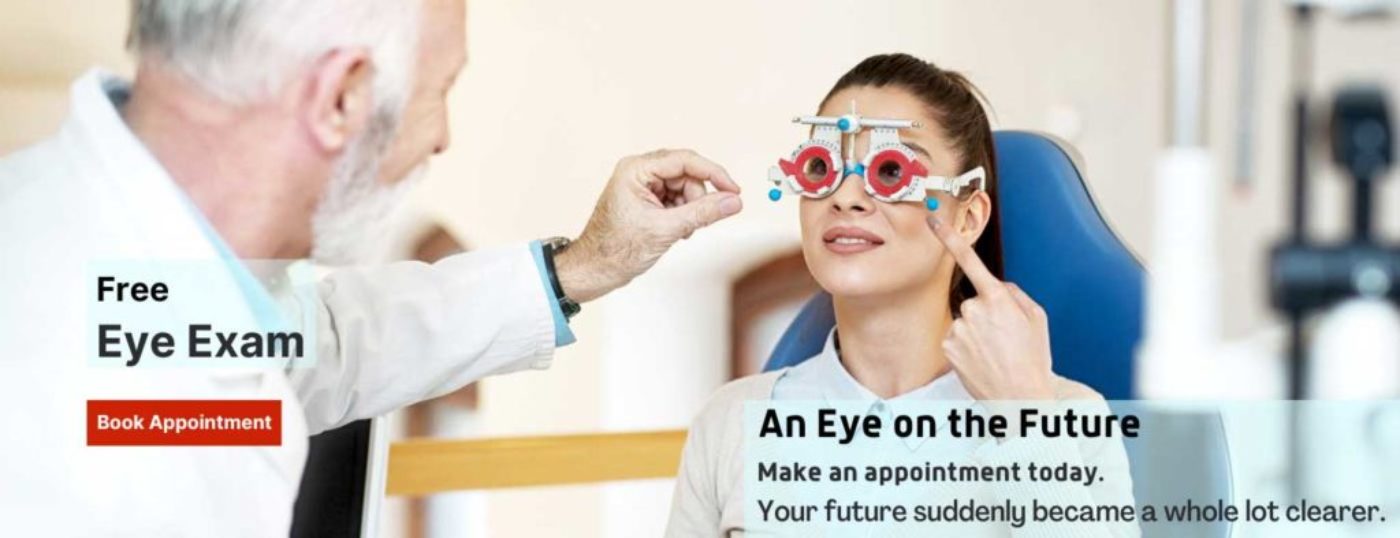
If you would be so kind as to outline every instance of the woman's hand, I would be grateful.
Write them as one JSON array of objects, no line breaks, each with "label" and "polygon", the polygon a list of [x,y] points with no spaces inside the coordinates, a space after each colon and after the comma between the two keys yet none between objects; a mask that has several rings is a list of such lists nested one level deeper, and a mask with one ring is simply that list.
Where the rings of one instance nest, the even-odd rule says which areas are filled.
[{"label": "woman's hand", "polygon": [[953,322],[943,343],[943,351],[970,394],[980,401],[1053,400],[1055,396],[1047,318],[1044,310],[1017,286],[1000,280],[990,272],[967,241],[935,216],[930,216],[927,223],[977,290],[977,296],[964,301],[961,306],[961,318]]}]

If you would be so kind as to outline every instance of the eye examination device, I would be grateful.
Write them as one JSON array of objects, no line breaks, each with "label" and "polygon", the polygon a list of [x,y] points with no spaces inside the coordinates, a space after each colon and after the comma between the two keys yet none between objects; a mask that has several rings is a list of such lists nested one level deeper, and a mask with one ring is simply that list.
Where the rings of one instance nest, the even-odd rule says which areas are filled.
[{"label": "eye examination device", "polygon": [[[1268,281],[1268,304],[1282,323],[1243,337],[1225,338],[1220,332],[1222,307],[1216,237],[1221,236],[1216,220],[1218,190],[1206,124],[1209,9],[1203,0],[1173,0],[1173,137],[1158,166],[1153,271],[1149,274],[1143,340],[1138,351],[1138,395],[1153,402],[1154,420],[1172,421],[1174,439],[1187,441],[1143,460],[1142,467],[1160,481],[1189,476],[1180,461],[1225,461],[1193,481],[1225,485],[1199,494],[1243,499],[1262,497],[1294,502],[1394,506],[1399,503],[1400,415],[1395,403],[1400,393],[1400,244],[1380,229],[1380,186],[1393,172],[1398,140],[1382,76],[1355,70],[1332,70],[1339,82],[1318,76],[1324,40],[1351,24],[1392,24],[1400,14],[1400,2],[1389,0],[1290,0],[1276,4],[1287,7],[1288,89],[1284,112],[1287,145],[1282,149],[1288,233],[1270,246],[1263,269]],[[1255,89],[1254,56],[1263,56],[1256,28],[1274,5],[1250,0],[1242,3],[1241,104],[1261,102]],[[1395,527],[1348,524],[1290,529],[1227,524],[1223,536],[1345,536],[1363,538],[1395,535]],[[1329,175],[1340,179],[1350,191],[1350,206],[1314,192],[1321,156],[1331,157]],[[1349,233],[1320,235],[1311,224],[1318,205],[1330,206],[1350,223]],[[1237,163],[1258,162],[1249,151],[1258,122],[1241,106]],[[1215,423],[1218,409],[1200,402],[1244,402],[1262,411],[1244,420],[1239,405]],[[1232,180],[1241,186],[1268,176],[1243,165]],[[1212,448],[1227,437],[1237,450]],[[1329,95],[1318,96],[1319,81],[1326,81]],[[1235,189],[1233,197],[1249,196],[1249,189]]]},{"label": "eye examination device", "polygon": [[[782,188],[809,198],[823,198],[835,192],[846,177],[853,174],[863,178],[866,192],[875,199],[886,203],[905,202],[923,202],[930,211],[938,209],[938,199],[928,195],[929,190],[941,191],[956,195],[971,184],[980,190],[985,188],[985,170],[980,166],[956,177],[930,176],[926,166],[917,160],[914,150],[899,140],[898,129],[921,127],[919,123],[909,120],[865,118],[857,114],[852,102],[852,112],[839,117],[807,116],[795,117],[793,123],[813,126],[812,137],[798,146],[789,159],[780,159],[777,166],[770,168],[768,179],[772,186],[768,197],[775,202],[782,197]],[[871,130],[870,146],[865,158],[858,163],[854,157],[854,137],[866,128]],[[843,141],[845,150],[844,158],[842,152]]]}]

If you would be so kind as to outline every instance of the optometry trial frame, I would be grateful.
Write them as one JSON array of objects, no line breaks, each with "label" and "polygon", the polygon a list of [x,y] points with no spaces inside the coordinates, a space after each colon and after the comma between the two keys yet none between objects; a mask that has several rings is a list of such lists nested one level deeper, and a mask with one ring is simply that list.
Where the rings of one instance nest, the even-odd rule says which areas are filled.
[{"label": "optometry trial frame", "polygon": [[[985,189],[985,169],[979,166],[956,177],[930,176],[926,166],[917,160],[914,151],[899,140],[898,129],[922,127],[919,123],[911,120],[868,118],[858,115],[852,102],[851,113],[838,117],[800,116],[793,119],[794,123],[813,126],[812,137],[798,146],[789,159],[782,159],[769,170],[768,180],[773,185],[768,197],[775,202],[782,197],[782,188],[809,198],[823,198],[835,192],[847,176],[854,174],[863,178],[865,191],[875,199],[886,203],[907,202],[923,202],[930,211],[938,209],[938,199],[927,194],[930,190],[946,192],[956,195],[972,184],[979,190]],[[871,129],[870,147],[863,160],[856,162],[854,158],[854,137],[865,129]],[[845,156],[841,155],[843,138],[845,142]]]}]

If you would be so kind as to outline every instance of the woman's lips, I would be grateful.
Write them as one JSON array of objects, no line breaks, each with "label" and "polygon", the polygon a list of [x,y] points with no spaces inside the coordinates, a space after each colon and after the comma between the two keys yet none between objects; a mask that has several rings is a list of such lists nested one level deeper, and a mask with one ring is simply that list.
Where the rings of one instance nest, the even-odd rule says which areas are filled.
[{"label": "woman's lips", "polygon": [[827,249],[838,254],[850,254],[863,252],[875,249],[884,244],[884,240],[877,235],[861,228],[852,226],[838,226],[829,229],[822,235],[823,242]]}]

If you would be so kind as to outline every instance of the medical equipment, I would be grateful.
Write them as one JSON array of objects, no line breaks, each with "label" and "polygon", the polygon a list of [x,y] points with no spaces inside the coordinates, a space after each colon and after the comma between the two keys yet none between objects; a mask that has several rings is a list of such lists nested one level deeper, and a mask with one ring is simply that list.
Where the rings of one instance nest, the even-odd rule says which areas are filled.
[{"label": "medical equipment", "polygon": [[[1330,147],[1334,164],[1348,175],[1353,188],[1351,237],[1331,244],[1308,239],[1305,220],[1296,216],[1294,234],[1272,250],[1270,271],[1271,305],[1289,317],[1290,329],[1288,360],[1291,399],[1390,399],[1400,393],[1400,366],[1396,359],[1394,303],[1400,302],[1400,248],[1380,243],[1373,235],[1373,207],[1376,184],[1393,162],[1394,139],[1384,94],[1377,88],[1362,86],[1344,87],[1334,99],[1330,120]],[[1294,498],[1362,499],[1371,502],[1394,502],[1382,481],[1358,479],[1394,465],[1395,443],[1378,442],[1397,427],[1393,416],[1379,415],[1395,407],[1358,402],[1347,406],[1294,408],[1291,420],[1291,485]],[[1304,320],[1313,313],[1327,311],[1313,332],[1311,345],[1304,345]],[[1294,211],[1306,211],[1306,200],[1295,200]],[[1346,449],[1353,457],[1336,458],[1337,449]],[[1306,134],[1298,135],[1298,144],[1306,148]],[[1306,173],[1299,171],[1294,181],[1306,181]],[[1295,187],[1294,194],[1307,192],[1305,188]]]},{"label": "medical equipment", "polygon": [[[1139,351],[1138,388],[1152,410],[1175,417],[1201,417],[1211,413],[1215,402],[1235,400],[1393,398],[1400,394],[1396,348],[1396,303],[1400,298],[1400,249],[1379,243],[1371,232],[1373,186],[1391,160],[1394,142],[1380,91],[1354,85],[1337,94],[1330,120],[1332,157],[1353,179],[1352,238],[1326,244],[1308,238],[1309,163],[1319,132],[1310,97],[1313,78],[1314,19],[1325,7],[1347,17],[1358,12],[1353,4],[1368,4],[1363,13],[1395,12],[1400,3],[1299,0],[1291,3],[1292,81],[1288,114],[1291,197],[1291,234],[1270,252],[1270,305],[1288,317],[1287,360],[1261,346],[1222,341],[1218,331],[1219,302],[1214,163],[1205,145],[1201,123],[1206,15],[1204,0],[1174,1],[1174,138],[1158,166],[1156,228],[1144,343]],[[1260,417],[1279,420],[1234,422],[1226,425],[1237,444],[1257,437],[1277,439],[1258,446],[1284,448],[1277,462],[1235,460],[1234,489],[1246,496],[1388,504],[1396,501],[1393,482],[1377,478],[1377,470],[1395,468],[1397,422],[1386,403],[1353,401],[1340,406],[1315,401],[1274,406]],[[1394,528],[1357,528],[1347,536],[1387,535]],[[1180,450],[1159,462],[1165,470],[1184,457]],[[1242,125],[1241,150],[1248,159],[1249,125]],[[1236,170],[1237,186],[1252,173],[1247,166]],[[1307,333],[1304,323],[1319,318]],[[1354,336],[1368,332],[1373,335],[1360,341]]]},{"label": "medical equipment", "polygon": [[[1326,337],[1328,332],[1347,332],[1341,321],[1360,326],[1377,325],[1394,330],[1393,305],[1400,302],[1400,247],[1380,243],[1372,234],[1375,185],[1392,164],[1395,142],[1384,93],[1378,87],[1347,85],[1336,94],[1330,115],[1329,146],[1334,163],[1349,176],[1352,185],[1351,236],[1335,243],[1310,240],[1307,228],[1309,155],[1309,103],[1306,78],[1295,75],[1294,104],[1292,235],[1271,250],[1270,275],[1271,306],[1288,317],[1290,333],[1288,346],[1289,398],[1381,398],[1397,396],[1396,357],[1361,354],[1336,344],[1338,338],[1319,338],[1308,354],[1304,339],[1304,322],[1310,314],[1330,310],[1324,323],[1331,331],[1315,331],[1315,337]],[[1374,448],[1375,433],[1395,426],[1362,418],[1372,410],[1357,405],[1340,412],[1307,413],[1294,407],[1291,419],[1290,489],[1294,498],[1323,493],[1332,484],[1346,483],[1344,478],[1358,476],[1358,469],[1345,467],[1334,456],[1341,447],[1367,456],[1361,468],[1383,468],[1394,463],[1389,457],[1369,458],[1373,454],[1390,454],[1394,446],[1377,453],[1367,449]],[[1307,77],[1312,43],[1309,36],[1316,6],[1304,1],[1294,8],[1296,30],[1304,35],[1294,53],[1295,68]],[[1334,379],[1351,371],[1353,377],[1379,376],[1378,383]],[[1320,433],[1328,435],[1325,447],[1308,441]],[[1353,429],[1339,432],[1334,425],[1348,421]],[[1383,491],[1370,491],[1371,501],[1385,495]],[[1323,377],[1313,372],[1336,368]],[[1377,303],[1365,308],[1360,302]]]},{"label": "medical equipment", "polygon": [[[1384,96],[1378,88],[1353,87],[1342,90],[1335,99],[1331,119],[1331,147],[1335,163],[1351,177],[1353,189],[1352,204],[1352,237],[1335,244],[1315,243],[1307,239],[1305,230],[1295,228],[1294,236],[1274,249],[1271,267],[1272,303],[1274,307],[1295,317],[1334,304],[1343,299],[1360,296],[1400,302],[1400,286],[1393,285],[1400,277],[1400,249],[1380,244],[1373,236],[1373,210],[1375,185],[1393,161],[1393,135]],[[1302,378],[1293,383],[1292,397],[1302,396]],[[1294,211],[1306,211],[1306,205],[1295,203]],[[1296,181],[1306,181],[1305,175],[1300,174]],[[1300,372],[1305,365],[1294,365]],[[1295,226],[1301,222],[1295,217]]]},{"label": "medical equipment", "polygon": [[[770,169],[768,179],[772,186],[768,197],[775,202],[781,198],[783,185],[792,192],[810,198],[823,198],[835,192],[846,177],[853,174],[863,178],[866,192],[875,199],[888,203],[905,202],[923,202],[930,211],[937,210],[938,199],[927,194],[929,190],[958,194],[971,184],[980,190],[985,189],[986,171],[980,166],[956,177],[930,176],[926,166],[917,159],[915,150],[900,141],[898,130],[921,127],[920,123],[910,120],[866,118],[856,113],[853,101],[850,113],[839,117],[809,116],[795,117],[793,122],[813,127],[812,137],[793,151],[790,159],[780,159],[778,164]],[[863,160],[857,162],[854,156],[854,137],[866,128],[871,130],[869,149]],[[845,148],[844,158],[842,152],[843,140]]]}]

